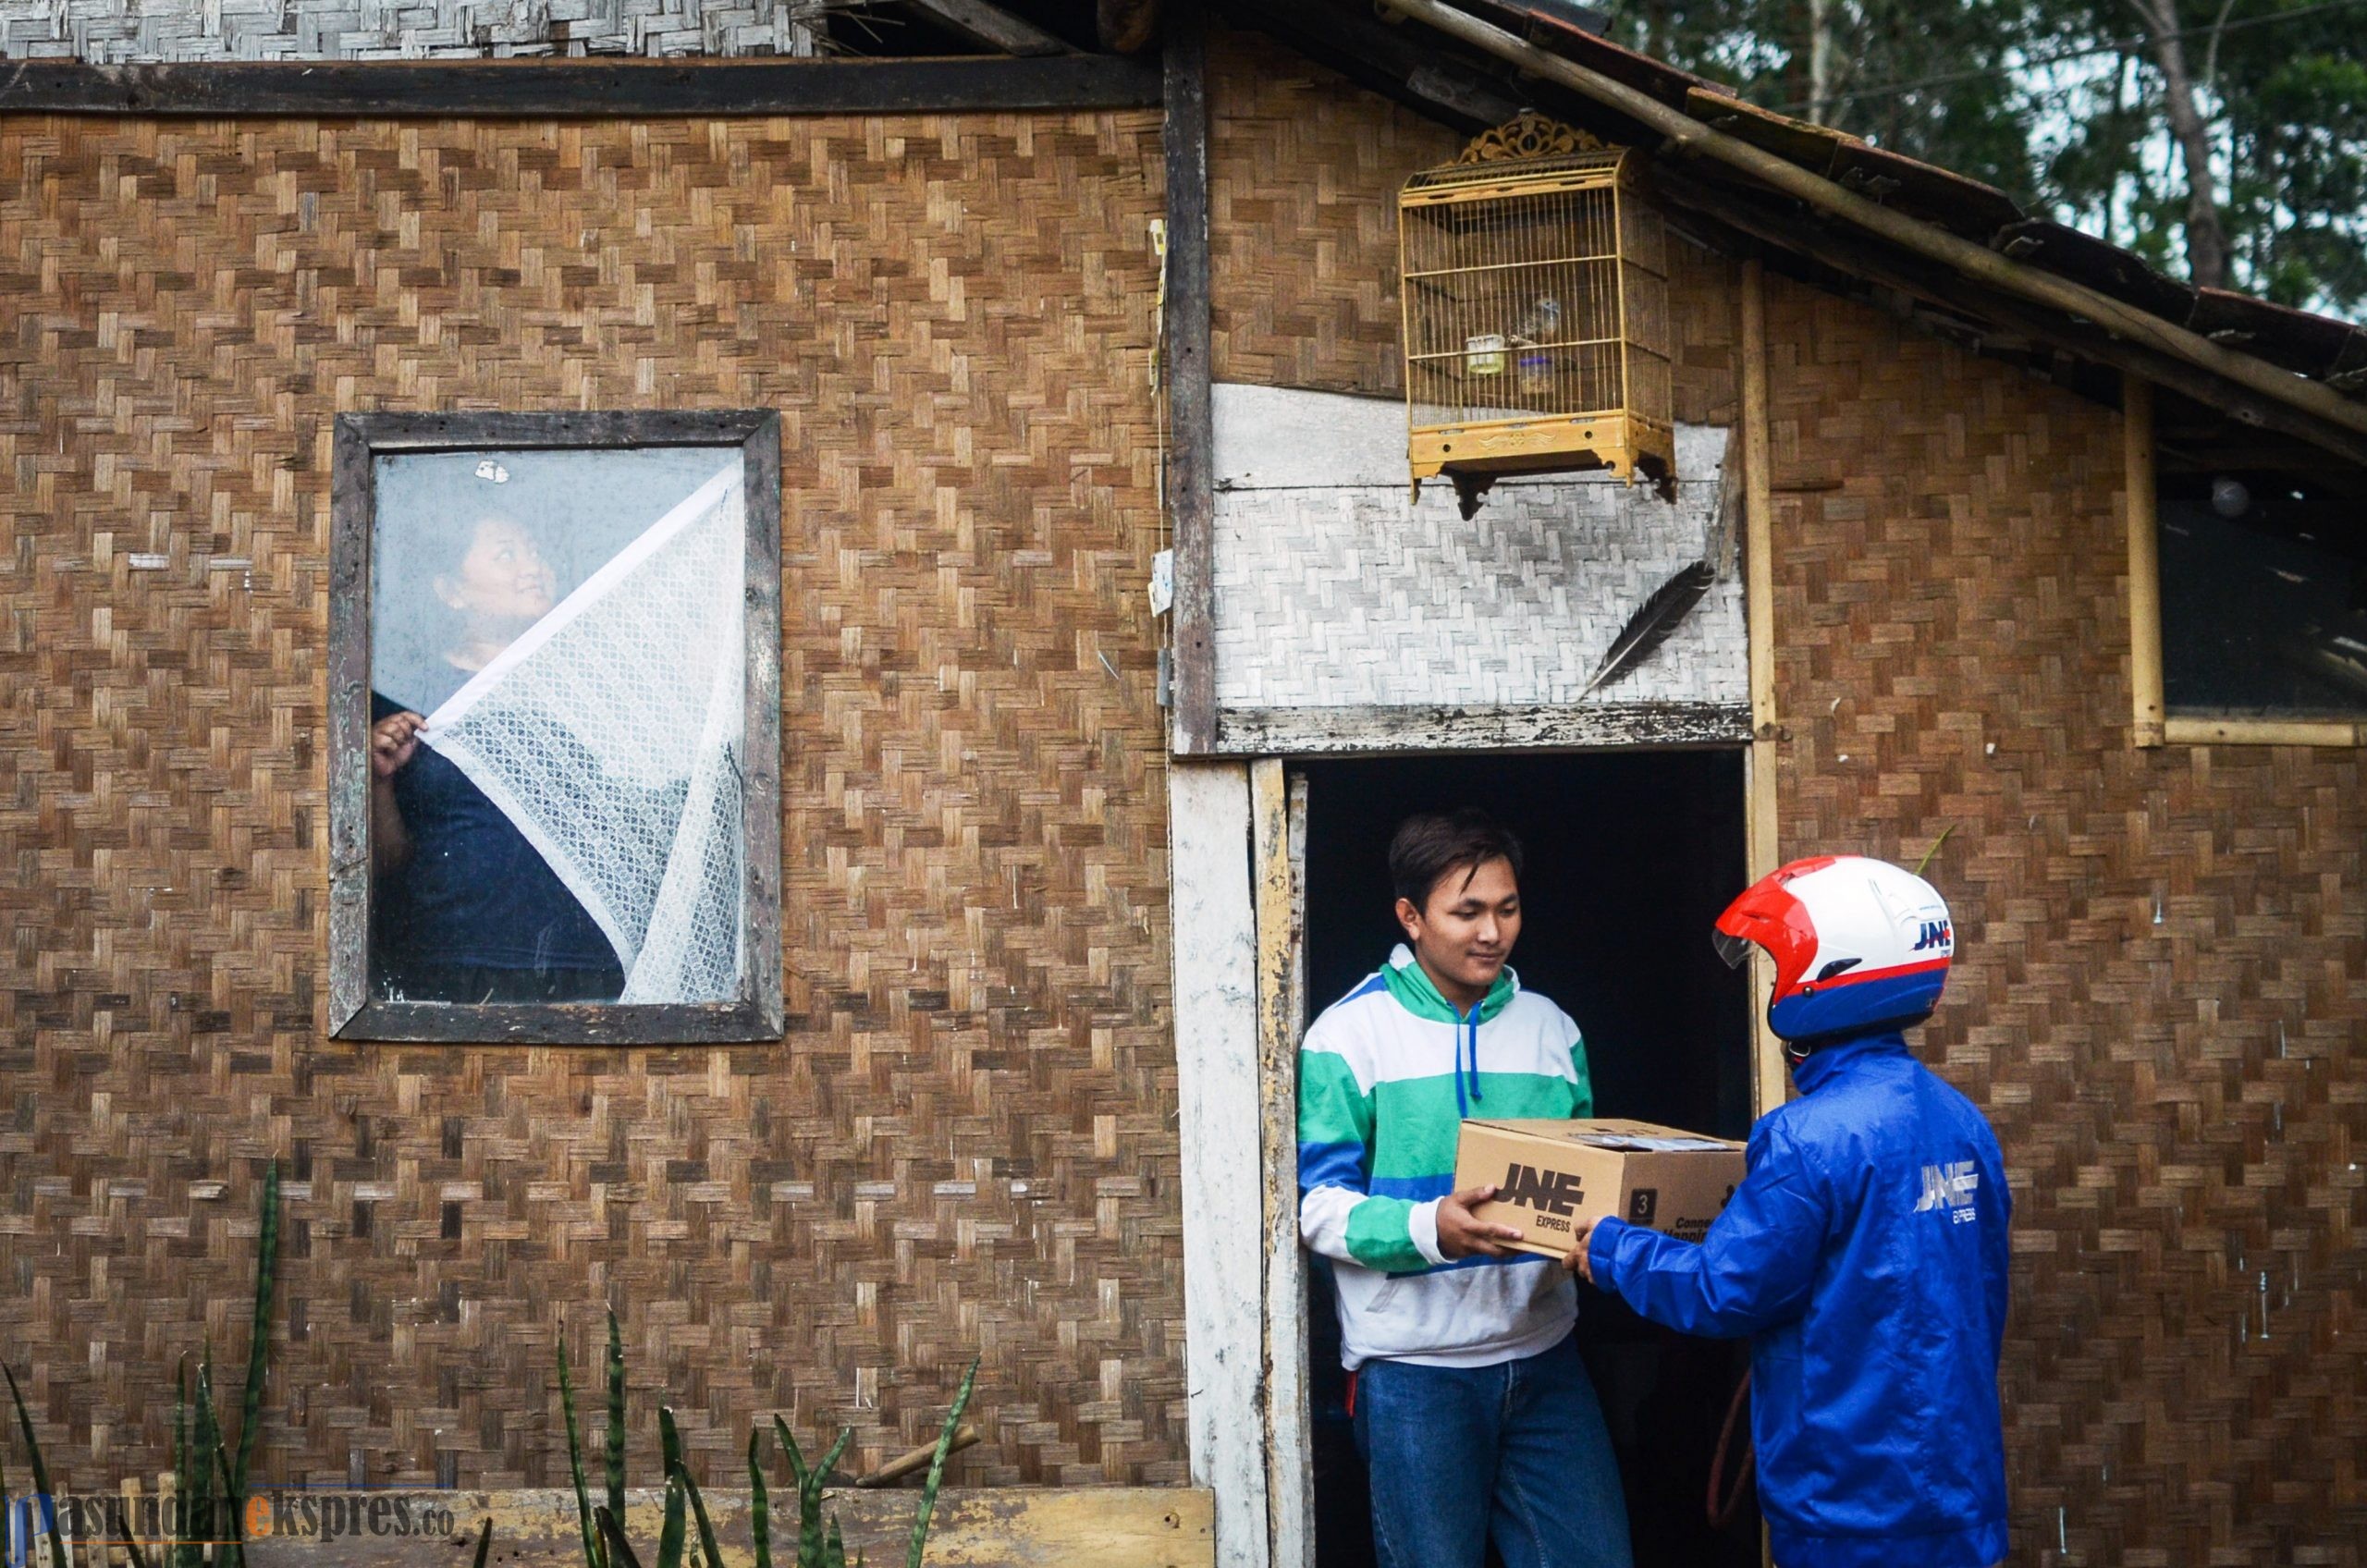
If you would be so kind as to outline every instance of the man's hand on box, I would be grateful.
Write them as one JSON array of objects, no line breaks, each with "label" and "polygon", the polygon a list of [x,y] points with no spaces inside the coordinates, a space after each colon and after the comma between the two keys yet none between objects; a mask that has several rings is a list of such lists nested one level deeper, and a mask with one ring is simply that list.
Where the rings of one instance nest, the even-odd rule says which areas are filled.
[{"label": "man's hand on box", "polygon": [[1594,1284],[1589,1254],[1590,1233],[1593,1226],[1590,1221],[1578,1228],[1572,1249],[1563,1259],[1563,1267],[1590,1285]]},{"label": "man's hand on box", "polygon": [[1525,1231],[1506,1225],[1482,1221],[1473,1217],[1473,1208],[1494,1198],[1498,1190],[1493,1184],[1480,1184],[1439,1199],[1436,1212],[1438,1244],[1441,1254],[1451,1260],[1473,1255],[1495,1257],[1513,1256],[1513,1249],[1502,1243],[1525,1240]]}]

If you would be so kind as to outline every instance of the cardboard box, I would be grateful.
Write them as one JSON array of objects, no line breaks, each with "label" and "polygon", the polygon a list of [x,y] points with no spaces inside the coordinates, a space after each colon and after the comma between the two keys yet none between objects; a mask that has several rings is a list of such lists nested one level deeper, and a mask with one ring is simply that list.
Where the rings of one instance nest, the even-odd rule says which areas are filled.
[{"label": "cardboard box", "polygon": [[1475,1210],[1478,1219],[1523,1229],[1529,1240],[1509,1245],[1558,1257],[1567,1254],[1579,1229],[1607,1215],[1688,1240],[1699,1241],[1746,1173],[1744,1145],[1640,1121],[1592,1119],[1570,1120],[1466,1121],[1461,1124],[1455,1189],[1495,1184],[1501,1195]]}]

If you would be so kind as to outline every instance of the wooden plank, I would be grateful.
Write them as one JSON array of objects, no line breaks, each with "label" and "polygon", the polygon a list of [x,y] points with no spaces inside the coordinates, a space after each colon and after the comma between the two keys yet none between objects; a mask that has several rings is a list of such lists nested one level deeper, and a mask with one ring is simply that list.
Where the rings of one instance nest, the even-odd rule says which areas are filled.
[{"label": "wooden plank", "polygon": [[1072,53],[1068,43],[1017,16],[980,0],[907,0],[913,6],[966,41],[1015,56],[1048,56]]},{"label": "wooden plank", "polygon": [[2125,521],[2127,530],[2130,676],[2134,744],[2143,748],[2165,743],[2165,706],[2152,386],[2134,374],[2124,376],[2123,443]]},{"label": "wooden plank", "polygon": [[1750,740],[1749,709],[1732,704],[1591,703],[1581,705],[1373,705],[1221,710],[1215,751],[1227,755],[1392,754],[1442,751],[1590,750],[1634,746],[1674,748],[1735,745]]},{"label": "wooden plank", "polygon": [[1214,665],[1215,540],[1212,456],[1210,270],[1204,20],[1201,0],[1175,0],[1169,6],[1164,59],[1165,106],[1164,144],[1168,235],[1165,361],[1171,429],[1168,492],[1174,551],[1174,694],[1172,747],[1182,756],[1211,753],[1216,737],[1216,676]]},{"label": "wooden plank", "polygon": [[[939,1494],[926,1550],[931,1568],[1212,1568],[1214,1499],[1205,1489],[1182,1488],[1034,1488],[947,1489]],[[309,1568],[313,1563],[358,1568],[463,1562],[484,1521],[492,1521],[493,1561],[508,1568],[581,1568],[583,1550],[573,1492],[566,1488],[502,1492],[418,1493],[410,1502],[448,1512],[455,1528],[451,1537],[341,1535],[330,1542],[288,1533],[253,1541],[246,1549],[251,1568]],[[842,1526],[850,1562],[858,1549],[873,1562],[902,1562],[917,1501],[915,1488],[829,1492],[825,1508]],[[753,1555],[746,1492],[701,1490],[728,1563],[745,1563]],[[664,1496],[658,1488],[636,1488],[628,1495],[626,1532],[653,1562]],[[785,1486],[771,1494],[775,1550],[794,1538],[794,1497]]]},{"label": "wooden plank", "polygon": [[1269,1510],[1263,1439],[1264,1204],[1260,1173],[1258,972],[1252,883],[1249,769],[1237,763],[1178,764],[1169,769],[1174,1001],[1184,1263],[1185,1360],[1191,1477],[1217,1494],[1217,1561],[1229,1568],[1267,1568]]},{"label": "wooden plank", "polygon": [[[1748,877],[1754,882],[1780,865],[1778,779],[1780,734],[1774,683],[1773,500],[1763,269],[1757,259],[1743,262],[1739,278],[1744,536],[1746,602],[1752,740],[1747,764],[1746,837]],[[1766,1014],[1773,982],[1772,962],[1763,949],[1752,948],[1748,1005],[1751,1009],[1754,1115],[1762,1115],[1784,1103],[1788,1091],[1787,1063]]]},{"label": "wooden plank", "polygon": [[1112,56],[1078,54],[1031,58],[776,59],[716,61],[536,60],[284,61],[119,66],[43,60],[17,61],[0,79],[0,113],[140,116],[595,118],[850,114],[901,114],[1134,108],[1160,103],[1160,78],[1150,66]]},{"label": "wooden plank", "polygon": [[1298,917],[1300,893],[1293,869],[1292,790],[1281,758],[1264,758],[1250,764],[1253,879],[1257,919],[1261,1200],[1264,1224],[1265,1416],[1263,1439],[1268,1479],[1269,1562],[1302,1568],[1312,1561],[1311,1448],[1308,1422],[1305,1260],[1298,1234],[1296,1100],[1298,1027],[1294,974],[1305,945]]},{"label": "wooden plank", "polygon": [[373,876],[369,827],[371,781],[369,616],[371,595],[370,548],[374,520],[370,447],[365,426],[357,416],[339,415],[333,431],[329,603],[328,762],[330,861],[329,1029],[333,1036],[341,1035],[367,1000],[367,950]]}]

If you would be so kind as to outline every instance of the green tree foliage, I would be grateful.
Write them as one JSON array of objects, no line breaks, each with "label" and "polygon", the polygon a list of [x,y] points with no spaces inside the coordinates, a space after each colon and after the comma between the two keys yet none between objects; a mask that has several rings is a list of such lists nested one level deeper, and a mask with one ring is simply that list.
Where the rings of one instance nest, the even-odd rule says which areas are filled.
[{"label": "green tree foliage", "polygon": [[[2029,207],[2132,248],[2175,276],[2198,276],[2304,307],[2356,313],[2367,305],[2367,0],[1634,0],[1613,11],[1616,40],[1733,86],[1754,104],[1824,123],[2002,187]],[[2183,75],[2195,118],[2193,145],[2210,147],[2204,208],[2198,210],[2168,70]],[[2214,221],[2225,239],[2224,264],[2194,226]]]}]

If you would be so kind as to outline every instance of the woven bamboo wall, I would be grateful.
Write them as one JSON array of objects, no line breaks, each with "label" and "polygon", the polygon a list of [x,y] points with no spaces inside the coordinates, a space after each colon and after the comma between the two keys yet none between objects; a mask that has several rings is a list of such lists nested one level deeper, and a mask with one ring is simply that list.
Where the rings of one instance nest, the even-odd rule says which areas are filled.
[{"label": "woven bamboo wall", "polygon": [[[2131,749],[2117,416],[2013,372],[1906,333],[1874,312],[1771,279],[1779,709],[1788,730],[1780,773],[1782,850],[1919,856],[1953,823],[1932,873],[1953,900],[1962,949],[1948,1008],[1924,1036],[1924,1057],[1990,1111],[2005,1148],[2017,1207],[2016,1304],[2004,1375],[2017,1563],[2133,1568],[2367,1562],[2367,778],[2354,752],[2234,748]],[[1217,374],[1223,379],[1380,393],[1399,390],[1391,200],[1406,172],[1453,154],[1457,139],[1309,65],[1262,63],[1228,39],[1211,95]],[[1734,273],[1673,237],[1679,417],[1733,420]]]},{"label": "woven bamboo wall", "polygon": [[0,56],[72,58],[104,64],[289,58],[313,59],[615,54],[644,55],[803,55],[815,53],[816,26],[829,0],[0,0]]},{"label": "woven bamboo wall", "polygon": [[[851,1421],[870,1455],[924,1439],[973,1349],[987,1443],[955,1466],[963,1484],[1184,1478],[1175,1090],[1168,1008],[1163,753],[1145,581],[1158,537],[1149,391],[1158,116],[1111,116],[579,125],[0,121],[0,1354],[23,1373],[54,1469],[81,1487],[166,1463],[173,1358],[203,1346],[239,1366],[259,1174],[275,1152],[290,1169],[281,1337],[261,1472],[269,1477],[558,1485],[554,1327],[588,1360],[604,1301],[622,1307],[640,1414],[634,1464],[654,1479],[656,1397],[668,1391],[708,1474],[732,1476],[753,1416],[781,1408],[807,1432]],[[344,410],[772,407],[783,412],[787,1039],[776,1047],[632,1051],[366,1046],[325,1041],[325,642],[330,416]]]}]

